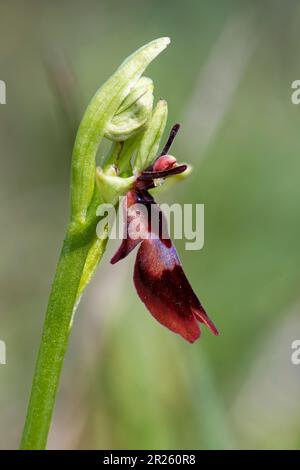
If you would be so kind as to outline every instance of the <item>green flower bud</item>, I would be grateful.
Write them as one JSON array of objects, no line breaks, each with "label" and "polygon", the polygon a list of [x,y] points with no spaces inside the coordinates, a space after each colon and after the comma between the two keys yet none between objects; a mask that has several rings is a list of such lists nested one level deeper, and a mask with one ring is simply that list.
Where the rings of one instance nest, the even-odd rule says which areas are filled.
[{"label": "green flower bud", "polygon": [[[75,141],[72,159],[72,177],[71,192],[72,220],[77,221],[81,223],[85,221],[88,208],[94,193],[95,173],[95,161],[98,148],[103,138],[108,131],[108,127],[112,122],[117,113],[121,113],[120,109],[122,105],[126,106],[126,98],[134,88],[147,67],[167,46],[170,42],[169,38],[159,38],[147,44],[128,57],[120,66],[117,70],[97,92],[88,106],[80,124]],[[147,97],[146,101],[150,99],[149,94]],[[144,106],[148,108],[150,104]]]},{"label": "green flower bud", "polygon": [[153,104],[153,83],[151,79],[145,77],[141,77],[134,88],[123,102],[111,121],[107,124],[105,132],[105,137],[113,141],[123,141],[135,135],[139,132],[144,129],[148,119],[151,116]]},{"label": "green flower bud", "polygon": [[159,100],[153,112],[152,116],[149,120],[147,124],[147,128],[142,138],[137,154],[134,165],[134,172],[139,173],[146,168],[152,163],[154,159],[157,154],[161,138],[164,131],[167,119],[168,109],[166,100]]}]

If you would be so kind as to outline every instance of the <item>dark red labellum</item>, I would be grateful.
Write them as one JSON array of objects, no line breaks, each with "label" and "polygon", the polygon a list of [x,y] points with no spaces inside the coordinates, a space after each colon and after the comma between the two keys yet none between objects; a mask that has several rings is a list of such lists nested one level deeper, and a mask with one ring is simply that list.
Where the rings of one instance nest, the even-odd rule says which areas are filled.
[{"label": "dark red labellum", "polygon": [[[198,322],[204,323],[217,336],[218,331],[204,310],[185,275],[175,248],[167,232],[165,218],[161,210],[147,190],[154,187],[154,179],[162,178],[185,171],[186,165],[176,165],[176,159],[168,155],[160,155],[152,167],[143,172],[137,178],[134,188],[127,193],[126,200],[125,216],[126,224],[124,238],[119,248],[111,260],[113,264],[127,256],[136,246],[140,244],[136,259],[134,270],[134,283],[139,296],[147,308],[156,320],[191,343],[198,339],[201,333]],[[139,221],[142,236],[138,236],[133,239],[130,235],[130,224],[135,221],[136,213],[131,210],[138,203],[145,209],[141,217],[139,213]],[[172,130],[166,146],[167,152],[175,135],[179,128],[175,126]],[[157,220],[153,224],[153,217]]]}]

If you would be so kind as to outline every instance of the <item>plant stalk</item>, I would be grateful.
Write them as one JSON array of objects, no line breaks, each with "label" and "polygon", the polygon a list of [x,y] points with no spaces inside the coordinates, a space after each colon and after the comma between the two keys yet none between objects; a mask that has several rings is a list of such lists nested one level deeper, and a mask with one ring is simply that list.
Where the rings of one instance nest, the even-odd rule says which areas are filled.
[{"label": "plant stalk", "polygon": [[86,230],[80,234],[70,226],[63,244],[48,304],[42,338],[37,360],[25,424],[21,444],[21,449],[27,449],[36,450],[45,448],[55,402],[58,384],[66,350],[71,327],[74,308],[77,298],[78,289],[84,266],[89,251],[91,240],[91,230]]}]

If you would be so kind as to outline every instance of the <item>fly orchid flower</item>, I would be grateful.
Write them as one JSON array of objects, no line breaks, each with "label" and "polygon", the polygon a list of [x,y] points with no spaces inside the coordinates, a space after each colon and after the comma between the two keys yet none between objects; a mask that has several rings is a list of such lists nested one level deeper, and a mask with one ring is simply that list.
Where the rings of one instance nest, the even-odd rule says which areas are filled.
[{"label": "fly orchid flower", "polygon": [[[170,176],[175,175],[179,178],[188,174],[187,165],[177,165],[176,159],[167,154],[179,126],[174,127],[162,153],[154,162],[167,119],[167,102],[161,99],[153,106],[153,81],[143,75],[148,65],[170,44],[170,38],[164,37],[153,40],[130,55],[98,90],[87,107],[78,129],[73,149],[71,169],[71,212],[50,295],[22,439],[21,449],[36,450],[45,448],[57,392],[60,375],[75,313],[81,296],[92,277],[104,254],[108,238],[108,223],[104,224],[99,234],[97,229],[101,219],[101,211],[107,203],[116,208],[120,197],[126,194],[127,206],[127,216],[126,231],[129,235],[111,261],[115,263],[126,256],[136,246],[140,244],[135,265],[134,280],[138,294],[152,314],[158,321],[190,342],[195,341],[201,333],[197,321],[205,323],[215,335],[218,331],[208,317],[191,287],[182,269],[178,256],[167,231],[163,230],[164,216],[149,191]],[[136,237],[131,236],[130,222],[136,222],[138,217],[134,209],[135,202],[147,209],[139,221],[143,232]],[[96,167],[96,158],[104,138],[112,142],[109,153],[101,159],[101,166]],[[159,227],[153,227],[151,213],[154,209]]]},{"label": "fly orchid flower", "polygon": [[[125,235],[119,248],[111,260],[112,265],[116,263],[127,256],[136,246],[140,244],[135,263],[134,272],[134,283],[139,296],[147,308],[156,320],[191,343],[198,339],[201,333],[198,322],[203,323],[217,336],[219,332],[206,313],[185,275],[175,248],[166,230],[166,221],[162,212],[149,192],[160,182],[170,176],[180,174],[186,171],[187,165],[178,165],[175,157],[167,154],[179,129],[178,123],[172,128],[169,138],[162,152],[151,166],[137,175],[133,185],[126,195]],[[131,232],[130,226],[137,221],[139,225],[138,235]],[[135,205],[142,206],[146,211],[134,210]]]}]

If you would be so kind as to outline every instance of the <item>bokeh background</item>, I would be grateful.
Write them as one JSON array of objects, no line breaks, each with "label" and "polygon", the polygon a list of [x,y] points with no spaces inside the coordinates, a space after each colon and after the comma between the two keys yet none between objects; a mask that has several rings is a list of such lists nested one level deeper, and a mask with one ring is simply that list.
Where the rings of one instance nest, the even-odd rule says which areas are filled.
[{"label": "bokeh background", "polygon": [[300,228],[299,211],[300,189],[300,107],[291,104],[291,82],[300,78],[299,32],[300,24],[300,6],[298,1],[219,1],[215,0],[159,1],[0,1],[0,78],[7,84],[7,105],[0,105],[0,199],[1,203],[0,260],[0,338],[7,344],[7,365],[0,365],[0,448],[17,448],[25,414],[48,295],[68,215],[70,159],[73,139],[81,116],[91,96],[129,53],[150,40],[160,36],[171,36],[172,44],[146,71],[155,83],[155,95],[169,100],[169,126],[178,120],[183,126],[172,151],[178,159],[192,163],[195,170],[191,177],[164,196],[163,201],[205,203],[205,248],[198,252],[185,251],[183,243],[176,243],[188,277],[221,332],[218,339],[205,330],[200,341],[191,346],[154,321],[135,294],[132,279],[134,255],[114,267],[107,262],[118,243],[110,243],[105,258],[84,297],[77,314],[65,363],[48,448],[53,449],[222,448],[300,448],[300,366],[291,365],[291,342],[300,338]]}]

